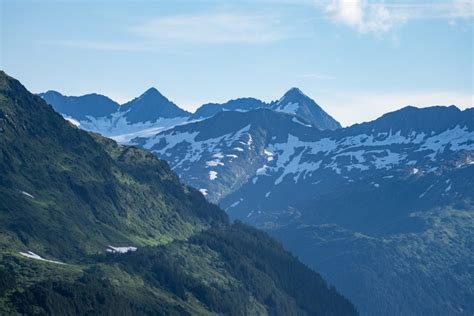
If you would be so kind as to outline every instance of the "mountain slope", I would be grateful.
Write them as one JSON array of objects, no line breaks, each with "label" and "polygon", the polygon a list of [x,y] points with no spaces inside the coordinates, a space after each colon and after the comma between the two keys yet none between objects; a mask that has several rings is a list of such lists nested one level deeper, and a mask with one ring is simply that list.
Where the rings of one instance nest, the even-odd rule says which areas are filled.
[{"label": "mountain slope", "polygon": [[131,138],[142,136],[153,135],[164,129],[187,121],[189,113],[179,108],[163,96],[156,89],[151,88],[139,97],[121,106],[104,96],[94,94],[75,97],[66,97],[54,91],[38,94],[59,113],[74,124],[87,131],[92,131],[113,139],[121,143],[127,143]]},{"label": "mountain slope", "polygon": [[81,96],[65,96],[55,91],[46,91],[48,92],[38,94],[48,103],[52,105],[57,112],[69,117],[73,118],[78,121],[87,119],[87,116],[94,117],[103,117],[108,116],[118,110],[119,104],[105,96],[97,94],[89,94]]},{"label": "mountain slope", "polygon": [[[305,123],[295,116],[266,109],[258,109],[250,112],[224,111],[206,120],[175,127],[149,138],[139,138],[132,140],[137,144],[168,160],[173,170],[179,174],[184,182],[199,189],[206,194],[210,201],[217,202],[238,189],[252,178],[270,157],[264,150],[265,144],[270,135],[279,135],[281,131],[301,131],[309,123]],[[320,133],[318,129],[311,130]]]},{"label": "mountain slope", "polygon": [[265,109],[271,109],[276,111],[295,115],[323,130],[326,129],[332,130],[341,128],[340,124],[328,114],[314,101],[297,88],[292,88],[285,93],[278,101],[269,103],[253,98],[241,98],[229,101],[222,104],[211,103],[203,105],[193,114],[190,119],[203,119],[211,117],[222,111],[233,111],[246,112],[262,108]]},{"label": "mountain slope", "polygon": [[296,260],[265,234],[238,223],[230,225],[224,212],[207,202],[196,190],[182,186],[166,164],[140,149],[118,145],[113,141],[79,130],[65,121],[38,97],[32,95],[18,82],[1,72],[0,77],[0,168],[0,217],[0,313],[12,315],[21,314],[100,315],[112,313],[142,315],[158,314],[175,315],[251,314],[290,315],[349,315],[356,314],[353,306],[333,289],[329,289],[321,277]]},{"label": "mountain slope", "polygon": [[[9,227],[7,236],[20,241],[28,247],[31,242],[41,248],[49,247],[55,257],[79,256],[104,250],[104,245],[128,244],[133,245],[155,244],[178,238],[186,238],[193,231],[192,226],[185,218],[197,207],[190,202],[199,197],[199,193],[190,189],[182,189],[177,177],[170,172],[166,163],[157,160],[151,155],[129,147],[122,147],[98,136],[92,136],[66,123],[60,116],[14,81],[5,79],[3,74],[1,117],[4,125],[0,141],[2,150],[0,157],[2,172],[0,180],[2,199],[1,211],[4,224]],[[68,235],[64,232],[61,240],[50,237],[47,231],[68,229]],[[136,176],[146,169],[150,175],[144,182]],[[220,214],[219,210],[209,207],[207,211]],[[77,242],[76,248],[69,246]],[[150,208],[157,209],[150,213]]]},{"label": "mountain slope", "polygon": [[[355,301],[362,313],[391,315],[406,314],[470,314],[474,309],[473,275],[470,262],[474,259],[472,224],[474,193],[474,109],[462,111],[453,106],[443,107],[420,108],[408,107],[385,115],[375,121],[335,130],[320,130],[292,115],[261,109],[244,113],[224,112],[204,121],[173,128],[151,138],[134,140],[140,145],[167,160],[183,181],[201,189],[211,201],[215,201],[225,208],[231,218],[241,220],[266,230],[280,240],[311,267],[321,272],[346,295]],[[426,291],[434,285],[436,290]]]},{"label": "mountain slope", "polygon": [[202,119],[211,117],[220,112],[225,111],[241,111],[241,112],[253,110],[260,108],[265,108],[271,106],[260,100],[253,98],[238,98],[240,99],[231,100],[225,103],[221,104],[215,103],[211,103],[205,104],[201,106],[195,111],[190,118],[191,120]]}]

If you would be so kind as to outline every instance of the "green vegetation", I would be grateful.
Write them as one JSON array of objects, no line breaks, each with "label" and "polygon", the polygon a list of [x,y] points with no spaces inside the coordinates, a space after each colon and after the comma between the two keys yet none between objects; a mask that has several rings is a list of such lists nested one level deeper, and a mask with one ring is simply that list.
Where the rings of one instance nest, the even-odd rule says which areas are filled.
[{"label": "green vegetation", "polygon": [[[120,146],[108,139],[79,130],[65,121],[38,97],[32,95],[18,82],[1,72],[0,80],[0,314],[57,315],[206,315],[218,314],[239,315],[356,315],[354,307],[333,289],[328,287],[321,277],[284,251],[281,246],[265,234],[241,224],[229,224],[225,213],[216,206],[208,203],[198,191],[182,185],[165,162],[156,159],[152,154],[133,147]],[[108,253],[105,249],[109,246],[138,247],[137,251],[125,253]],[[60,263],[25,257],[19,253],[31,251],[45,259]]]}]

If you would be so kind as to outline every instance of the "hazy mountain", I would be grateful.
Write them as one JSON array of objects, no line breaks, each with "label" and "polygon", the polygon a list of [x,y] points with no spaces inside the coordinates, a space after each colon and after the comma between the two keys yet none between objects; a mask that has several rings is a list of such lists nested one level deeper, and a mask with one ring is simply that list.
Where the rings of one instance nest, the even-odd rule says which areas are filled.
[{"label": "hazy mountain", "polygon": [[223,112],[204,121],[176,127],[150,138],[134,139],[136,143],[168,161],[184,182],[201,190],[208,198],[224,207],[232,218],[242,220],[264,229],[280,239],[306,263],[328,278],[366,314],[471,314],[474,309],[474,274],[471,270],[474,257],[473,243],[474,189],[474,110],[439,106],[422,109],[408,107],[385,115],[375,121],[335,130],[320,130],[296,116],[263,109],[247,112]]},{"label": "hazy mountain", "polygon": [[50,90],[44,93],[39,94],[46,102],[52,105],[56,111],[66,116],[73,118],[78,121],[86,120],[88,116],[93,117],[103,117],[108,116],[117,111],[119,107],[119,104],[105,96],[98,94],[89,94],[81,96],[65,96],[58,92]]},{"label": "hazy mountain", "polygon": [[320,129],[326,129],[333,130],[341,127],[340,123],[338,122],[328,114],[313,100],[306,95],[298,88],[292,88],[284,94],[284,96],[277,102],[272,105],[272,109],[282,112],[293,114],[298,116],[311,123]]},{"label": "hazy mountain", "polygon": [[351,315],[356,313],[352,305],[324,282],[321,277],[284,251],[280,245],[263,233],[239,223],[229,224],[225,213],[216,206],[208,203],[198,191],[182,185],[166,164],[145,151],[133,147],[123,146],[95,134],[89,134],[69,124],[40,98],[29,93],[20,83],[0,72],[0,201],[0,310],[0,314],[109,315],[212,315],[217,314],[240,315],[250,314],[291,315]]},{"label": "hazy mountain", "polygon": [[120,112],[124,112],[128,122],[133,123],[155,122],[161,119],[168,119],[182,117],[187,117],[191,114],[183,110],[165,97],[155,88],[150,88],[140,96],[120,106]]},{"label": "hazy mountain", "polygon": [[231,100],[227,102],[222,104],[216,103],[208,103],[201,106],[193,113],[190,119],[192,120],[208,118],[213,116],[218,113],[224,111],[238,111],[243,112],[253,110],[260,108],[267,108],[272,106],[260,100],[253,98],[238,98],[240,99]]},{"label": "hazy mountain", "polygon": [[276,111],[294,114],[321,129],[335,129],[340,127],[339,123],[326,113],[311,99],[305,95],[298,89],[294,88],[290,90],[277,102],[266,103],[254,98],[241,98],[229,101],[223,104],[211,103],[203,105],[192,114],[183,110],[164,96],[156,88],[150,88],[140,96],[120,106],[106,97],[94,94],[77,97],[66,97],[57,92],[51,91],[39,94],[44,99],[58,112],[76,125],[85,130],[99,133],[104,136],[112,138],[121,143],[128,143],[130,139],[137,137],[149,137],[165,129],[188,122],[205,119],[224,111],[234,111],[245,112],[261,108],[272,109]]},{"label": "hazy mountain", "polygon": [[199,119],[208,118],[222,111],[234,111],[245,112],[262,108],[271,109],[280,112],[292,114],[297,116],[321,129],[328,129],[332,130],[342,127],[339,123],[329,115],[313,100],[306,95],[298,88],[292,88],[284,94],[280,100],[269,103],[253,98],[243,98],[232,100],[222,104],[211,103],[203,105],[191,116],[191,119]]},{"label": "hazy mountain", "polygon": [[119,105],[106,97],[94,94],[76,97],[66,97],[57,92],[51,91],[39,94],[42,98],[54,108],[59,113],[74,124],[84,130],[98,133],[122,143],[126,143],[133,137],[153,135],[162,130],[185,122],[188,120],[190,113],[183,110],[170,101],[154,88],[151,88],[139,97],[122,105]]}]

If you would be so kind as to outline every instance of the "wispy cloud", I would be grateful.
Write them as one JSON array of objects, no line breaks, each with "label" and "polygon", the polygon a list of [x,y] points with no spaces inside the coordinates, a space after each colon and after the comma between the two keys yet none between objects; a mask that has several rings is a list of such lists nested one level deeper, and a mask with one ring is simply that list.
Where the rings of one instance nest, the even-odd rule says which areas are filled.
[{"label": "wispy cloud", "polygon": [[309,73],[301,75],[300,74],[299,78],[307,79],[322,80],[330,80],[335,79],[334,77],[321,74],[313,73]]},{"label": "wispy cloud", "polygon": [[402,25],[411,20],[422,19],[446,19],[450,21],[461,18],[465,19],[474,17],[473,0],[452,0],[442,1],[414,2],[407,1],[403,2],[398,1],[390,2],[383,1],[353,0],[330,0],[328,1],[317,1],[316,4],[325,11],[330,18],[337,23],[351,27],[362,33],[384,33]]},{"label": "wispy cloud", "polygon": [[186,43],[266,43],[278,41],[288,36],[288,34],[277,16],[267,15],[257,15],[221,13],[214,14],[180,15],[161,17],[150,20],[131,28],[131,32],[142,37],[162,41],[169,41]]},{"label": "wispy cloud", "polygon": [[101,41],[79,40],[61,40],[55,41],[51,40],[49,41],[41,41],[41,43],[49,45],[57,45],[65,47],[74,48],[95,50],[106,51],[137,51],[146,50],[142,42],[137,45],[127,42],[113,42]]},{"label": "wispy cloud", "polygon": [[[292,33],[289,26],[282,23],[279,16],[270,13],[259,15],[255,14],[227,13],[193,14],[165,16],[143,20],[143,22],[125,27],[125,33],[119,35],[124,39],[106,40],[84,40],[78,39],[56,40],[41,40],[41,44],[54,45],[72,48],[106,51],[126,52],[131,51],[167,51],[176,44],[262,44],[274,42],[292,37]],[[116,34],[112,37],[117,38]]]}]

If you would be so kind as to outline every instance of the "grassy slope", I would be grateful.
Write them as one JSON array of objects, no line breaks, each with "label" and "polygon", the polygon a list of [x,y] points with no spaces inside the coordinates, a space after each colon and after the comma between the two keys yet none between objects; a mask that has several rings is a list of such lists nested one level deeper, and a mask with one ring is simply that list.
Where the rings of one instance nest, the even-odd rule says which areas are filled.
[{"label": "grassy slope", "polygon": [[[21,249],[49,255],[66,261],[87,254],[102,252],[106,245],[132,245],[136,246],[160,244],[176,239],[182,239],[207,226],[212,220],[224,222],[226,217],[215,207],[208,205],[197,191],[182,187],[178,179],[169,169],[166,163],[155,159],[149,154],[133,148],[122,147],[111,141],[92,136],[70,126],[38,97],[29,94],[18,82],[2,80],[0,88],[0,115],[3,126],[0,136],[0,195],[1,199],[0,214],[2,223],[9,228],[2,235],[0,243],[8,246],[12,244]],[[34,198],[24,195],[22,191],[31,194]]]}]

